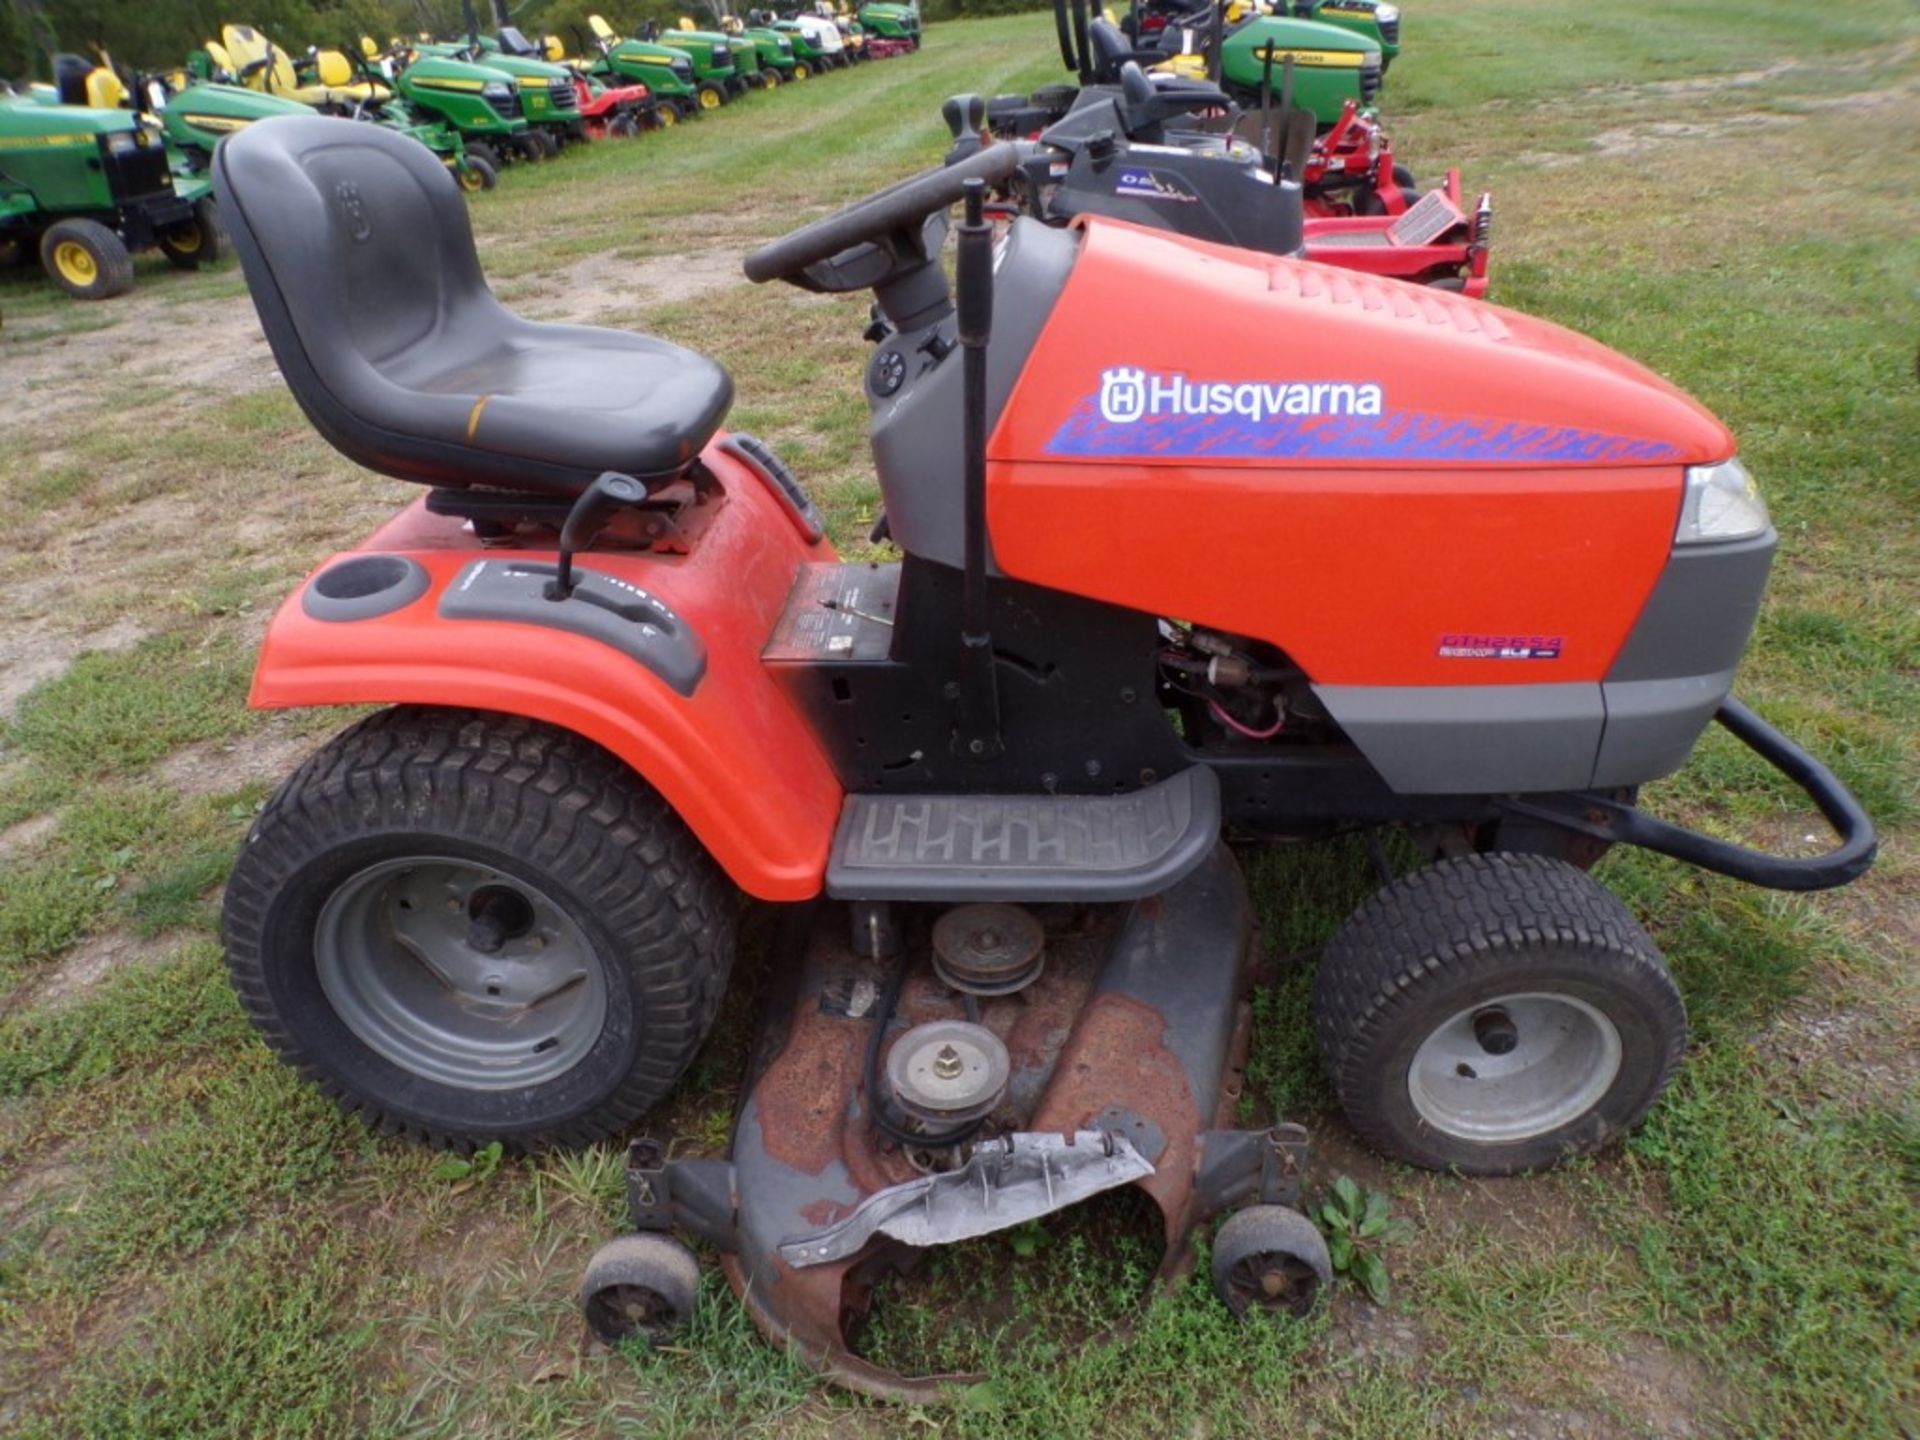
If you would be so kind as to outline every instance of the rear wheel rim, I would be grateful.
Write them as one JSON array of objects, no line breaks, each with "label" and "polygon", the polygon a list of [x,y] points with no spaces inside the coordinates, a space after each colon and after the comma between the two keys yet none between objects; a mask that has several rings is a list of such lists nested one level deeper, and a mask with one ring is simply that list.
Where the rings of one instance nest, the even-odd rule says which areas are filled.
[{"label": "rear wheel rim", "polygon": [[85,246],[76,241],[64,240],[55,245],[53,255],[54,265],[61,277],[72,284],[83,287],[92,285],[98,277],[99,268],[94,256]]},{"label": "rear wheel rim", "polygon": [[186,255],[196,254],[200,251],[202,244],[202,236],[197,223],[190,223],[173,232],[170,239],[176,252]]},{"label": "rear wheel rim", "polygon": [[1451,1138],[1482,1144],[1516,1143],[1561,1130],[1592,1110],[1606,1096],[1622,1069],[1622,1043],[1615,1023],[1588,1002],[1564,993],[1528,992],[1501,996],[1458,1011],[1431,1032],[1415,1053],[1406,1079],[1412,1106],[1426,1123]]},{"label": "rear wheel rim", "polygon": [[422,855],[392,859],[366,867],[342,882],[323,906],[314,937],[315,966],[322,991],[341,1021],[368,1047],[393,1064],[425,1079],[465,1089],[504,1090],[538,1085],[567,1072],[589,1052],[602,1033],[608,1012],[607,971],[582,929],[543,888],[490,866],[444,856]]}]

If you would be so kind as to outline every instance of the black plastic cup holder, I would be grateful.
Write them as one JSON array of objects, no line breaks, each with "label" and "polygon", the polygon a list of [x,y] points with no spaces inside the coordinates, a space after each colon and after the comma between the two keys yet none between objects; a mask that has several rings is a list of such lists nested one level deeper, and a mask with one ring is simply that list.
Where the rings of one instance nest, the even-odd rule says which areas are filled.
[{"label": "black plastic cup holder", "polygon": [[311,580],[302,593],[302,608],[311,618],[331,622],[357,621],[388,614],[420,598],[430,587],[430,577],[422,565],[407,557],[388,554],[367,554],[350,557],[323,570]]}]

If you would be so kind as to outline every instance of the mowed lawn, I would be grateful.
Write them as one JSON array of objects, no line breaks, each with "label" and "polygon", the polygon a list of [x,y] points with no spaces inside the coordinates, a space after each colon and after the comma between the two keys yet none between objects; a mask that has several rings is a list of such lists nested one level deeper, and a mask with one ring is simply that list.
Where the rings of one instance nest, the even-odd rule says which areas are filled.
[{"label": "mowed lawn", "polygon": [[[1400,1170],[1361,1152],[1331,1108],[1305,1025],[1310,959],[1262,992],[1247,1109],[1314,1127],[1317,1193],[1342,1172],[1386,1193],[1412,1231],[1387,1251],[1394,1288],[1383,1306],[1345,1285],[1310,1323],[1239,1330],[1203,1285],[1142,1305],[1147,1246],[1112,1213],[953,1251],[873,1321],[870,1347],[900,1365],[986,1372],[953,1411],[905,1414],[832,1393],[763,1344],[716,1281],[693,1333],[659,1356],[591,1351],[571,1302],[581,1265],[619,1223],[619,1155],[609,1148],[456,1174],[441,1155],[366,1135],[268,1057],[227,992],[215,929],[223,873],[254,808],[341,716],[254,716],[243,705],[251,656],[272,606],[320,558],[353,542],[413,493],[344,463],[313,435],[276,378],[235,267],[187,277],[143,261],[135,295],[95,307],[63,300],[32,272],[0,276],[0,937],[0,1435],[105,1437],[734,1435],[1177,1436],[1913,1436],[1917,1429],[1920,1119],[1920,383],[1920,27],[1905,0],[1407,0],[1406,46],[1383,95],[1396,146],[1426,180],[1454,163],[1496,196],[1495,296],[1621,347],[1686,386],[1733,425],[1779,525],[1783,546],[1739,692],[1836,766],[1883,825],[1880,865],[1848,891],[1803,899],[1758,892],[1635,853],[1609,856],[1601,872],[1649,924],[1683,983],[1696,1035],[1687,1068],[1640,1135],[1596,1161],[1549,1176],[1489,1184]],[[646,328],[719,355],[739,385],[733,424],[769,436],[816,490],[848,548],[860,550],[874,504],[858,386],[866,296],[826,299],[741,283],[737,258],[754,243],[938,158],[946,94],[1024,89],[1059,77],[1048,17],[935,25],[924,53],[756,97],[691,127],[512,171],[472,207],[485,261],[504,299],[534,315]],[[1790,850],[1821,831],[1788,790],[1717,736],[1649,802],[1719,834]],[[1336,846],[1252,860],[1273,954],[1311,952],[1370,886],[1365,849]],[[753,952],[707,1051],[653,1127],[693,1152],[723,1147],[761,968]]]}]

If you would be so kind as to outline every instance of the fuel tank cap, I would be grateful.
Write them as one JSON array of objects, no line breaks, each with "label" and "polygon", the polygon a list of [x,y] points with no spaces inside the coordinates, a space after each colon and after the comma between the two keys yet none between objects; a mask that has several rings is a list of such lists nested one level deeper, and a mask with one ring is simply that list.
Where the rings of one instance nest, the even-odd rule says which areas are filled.
[{"label": "fuel tank cap", "polygon": [[983,1118],[996,1108],[1006,1093],[1010,1076],[1010,1059],[1003,1041],[985,1026],[962,1020],[942,1020],[916,1026],[898,1038],[887,1056],[886,1077],[895,1101],[904,1113],[928,1124],[945,1128]]}]

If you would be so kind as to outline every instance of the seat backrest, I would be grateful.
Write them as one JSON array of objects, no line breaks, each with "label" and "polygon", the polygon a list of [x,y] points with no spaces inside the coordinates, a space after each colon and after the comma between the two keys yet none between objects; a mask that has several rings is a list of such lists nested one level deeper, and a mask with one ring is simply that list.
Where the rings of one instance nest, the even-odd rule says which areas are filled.
[{"label": "seat backrest", "polygon": [[354,66],[343,52],[333,49],[323,49],[316,53],[316,76],[321,85],[330,88],[342,88],[350,86],[355,82]]},{"label": "seat backrest", "polygon": [[408,353],[427,340],[444,341],[484,329],[502,314],[483,278],[464,201],[448,169],[419,141],[384,127],[315,115],[266,119],[225,138],[215,154],[215,191],[275,358],[296,398],[324,436],[353,459],[392,472],[380,455],[368,453],[364,422],[380,414],[403,377]]}]

